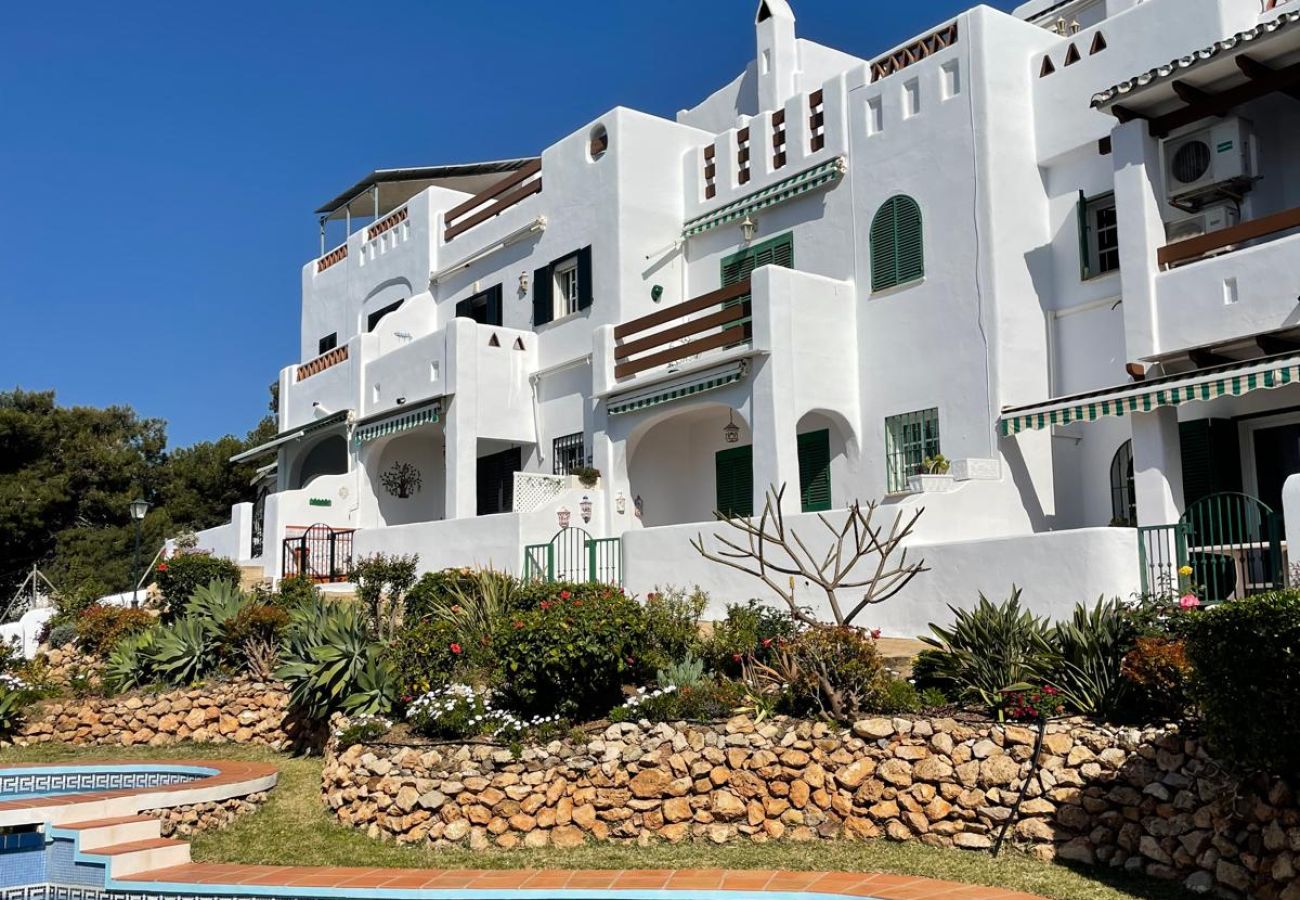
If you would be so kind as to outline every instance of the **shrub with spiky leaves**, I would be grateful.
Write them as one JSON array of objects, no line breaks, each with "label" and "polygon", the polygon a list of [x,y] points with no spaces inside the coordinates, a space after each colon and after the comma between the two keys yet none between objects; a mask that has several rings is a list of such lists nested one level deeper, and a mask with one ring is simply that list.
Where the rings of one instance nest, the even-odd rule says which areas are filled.
[{"label": "shrub with spiky leaves", "polygon": [[153,666],[153,655],[156,650],[156,641],[159,629],[154,628],[123,639],[115,646],[105,663],[102,677],[105,690],[111,693],[117,693],[142,687],[157,680]]},{"label": "shrub with spiky leaves", "polygon": [[374,714],[386,712],[393,706],[396,681],[391,663],[384,657],[381,646],[372,643],[366,614],[358,605],[321,600],[296,609],[288,632],[278,676],[291,686],[291,703],[313,719],[324,720],[333,712]]},{"label": "shrub with spiky leaves", "polygon": [[1077,712],[1092,715],[1111,715],[1119,710],[1124,701],[1128,685],[1122,674],[1123,661],[1136,639],[1136,630],[1124,603],[1117,598],[1108,601],[1101,599],[1091,608],[1082,603],[1077,604],[1070,619],[1057,624],[1051,641],[1058,657],[1051,682],[1060,692],[1062,700]]},{"label": "shrub with spiky leaves", "polygon": [[150,658],[152,668],[159,679],[173,685],[184,685],[193,684],[216,669],[220,658],[220,649],[216,633],[209,622],[192,616],[187,616],[158,631]]},{"label": "shrub with spiky leaves", "polygon": [[1051,643],[1052,625],[1021,606],[1019,589],[1014,587],[1008,600],[994,604],[981,593],[977,606],[972,609],[950,608],[956,620],[950,629],[931,624],[932,635],[919,638],[933,649],[922,652],[918,667],[929,684],[962,701],[1000,710],[1007,691],[1042,683],[1053,673],[1055,654]]}]

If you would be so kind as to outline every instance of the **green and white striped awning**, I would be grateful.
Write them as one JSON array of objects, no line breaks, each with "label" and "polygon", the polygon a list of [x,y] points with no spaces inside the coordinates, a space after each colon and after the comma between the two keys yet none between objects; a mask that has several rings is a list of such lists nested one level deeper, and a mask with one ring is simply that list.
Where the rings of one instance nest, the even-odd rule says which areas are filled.
[{"label": "green and white striped awning", "polygon": [[341,410],[301,426],[282,432],[268,442],[231,457],[230,462],[239,463],[262,457],[277,451],[282,446],[305,436],[346,422],[351,414],[351,410]]},{"label": "green and white striped awning", "polygon": [[1223,366],[1059,399],[1041,404],[1004,409],[1000,422],[1000,430],[1004,436],[1026,431],[1151,411],[1163,407],[1176,407],[1191,402],[1213,400],[1222,397],[1243,395],[1256,390],[1273,389],[1300,382],[1300,355],[1291,354]]},{"label": "green and white striped awning", "polygon": [[846,171],[846,161],[842,156],[814,166],[687,222],[682,233],[684,238],[689,238],[725,224],[742,219],[749,214],[786,201],[807,192],[839,180]]},{"label": "green and white striped awning", "polygon": [[739,381],[745,376],[748,366],[748,360],[741,360],[730,365],[698,373],[689,378],[662,383],[638,392],[633,392],[608,399],[608,415],[626,414],[719,388]]},{"label": "green and white striped awning", "polygon": [[358,424],[354,432],[354,441],[357,446],[384,437],[421,426],[438,422],[440,411],[440,401],[433,401],[411,410],[404,410],[378,419],[369,423]]}]

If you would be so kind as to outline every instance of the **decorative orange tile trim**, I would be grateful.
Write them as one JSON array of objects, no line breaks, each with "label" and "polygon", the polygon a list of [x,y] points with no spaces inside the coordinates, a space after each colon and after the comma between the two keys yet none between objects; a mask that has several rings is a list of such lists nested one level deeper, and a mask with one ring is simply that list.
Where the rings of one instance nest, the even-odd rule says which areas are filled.
[{"label": "decorative orange tile trim", "polygon": [[320,273],[348,257],[348,245],[344,243],[317,260],[316,267],[317,273]]},{"label": "decorative orange tile trim", "polygon": [[890,900],[1043,900],[1037,896],[994,887],[967,885],[912,876],[871,873],[701,869],[697,870],[464,870],[384,869],[353,867],[297,867],[195,863],[121,877],[118,881],[138,883],[257,885],[261,887],[417,890],[512,890],[555,891],[586,890],[635,891],[681,891],[685,897],[701,891],[790,892]]},{"label": "decorative orange tile trim", "polygon": [[396,227],[408,219],[408,209],[404,206],[368,228],[367,233],[367,240],[372,240],[384,233]]},{"label": "decorative orange tile trim", "polygon": [[349,358],[348,345],[344,344],[331,350],[324,354],[298,367],[296,374],[296,380],[300,382],[310,377],[345,361]]}]

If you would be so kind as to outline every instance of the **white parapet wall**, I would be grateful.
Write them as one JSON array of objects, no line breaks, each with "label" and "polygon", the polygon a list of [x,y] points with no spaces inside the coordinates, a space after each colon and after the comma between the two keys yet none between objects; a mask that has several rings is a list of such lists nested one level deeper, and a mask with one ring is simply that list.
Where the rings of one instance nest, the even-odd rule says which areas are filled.
[{"label": "white parapet wall", "polygon": [[239,562],[248,561],[251,553],[253,515],[253,505],[249,503],[241,503],[231,507],[231,520],[224,525],[197,532],[195,536],[197,540],[196,549],[207,552],[213,555]]},{"label": "white parapet wall", "polygon": [[[1131,598],[1139,589],[1136,531],[1124,528],[1095,528],[975,540],[913,544],[909,549],[909,559],[924,559],[929,570],[919,575],[900,595],[866,610],[854,624],[881,629],[887,636],[910,637],[927,633],[930,622],[945,624],[953,620],[948,606],[971,607],[981,592],[995,601],[1008,595],[1014,584],[1023,590],[1023,602],[1036,613],[1056,619],[1067,617],[1077,601],[1094,602],[1101,596]],[[640,595],[666,585],[703,587],[712,599],[705,618],[718,619],[725,613],[725,604],[752,598],[781,602],[758,580],[703,558],[688,542],[698,534],[726,533],[727,527],[710,524],[661,527],[629,532],[623,536],[624,584],[630,593]],[[808,605],[820,618],[831,619],[822,591],[809,584],[798,586],[800,605]],[[787,517],[787,525],[800,533],[815,548],[820,523],[811,515]],[[859,599],[862,591],[844,590],[840,598],[842,606]]]}]

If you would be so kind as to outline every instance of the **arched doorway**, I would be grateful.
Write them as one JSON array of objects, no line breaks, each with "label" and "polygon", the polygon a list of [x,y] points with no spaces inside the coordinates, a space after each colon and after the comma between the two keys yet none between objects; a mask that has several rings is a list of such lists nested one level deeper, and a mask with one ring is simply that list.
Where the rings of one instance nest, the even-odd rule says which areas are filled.
[{"label": "arched doorway", "polygon": [[296,467],[296,476],[293,481],[294,490],[307,487],[314,479],[327,475],[344,474],[348,471],[348,449],[346,439],[341,435],[332,435],[322,439],[312,446],[300,459]]}]

